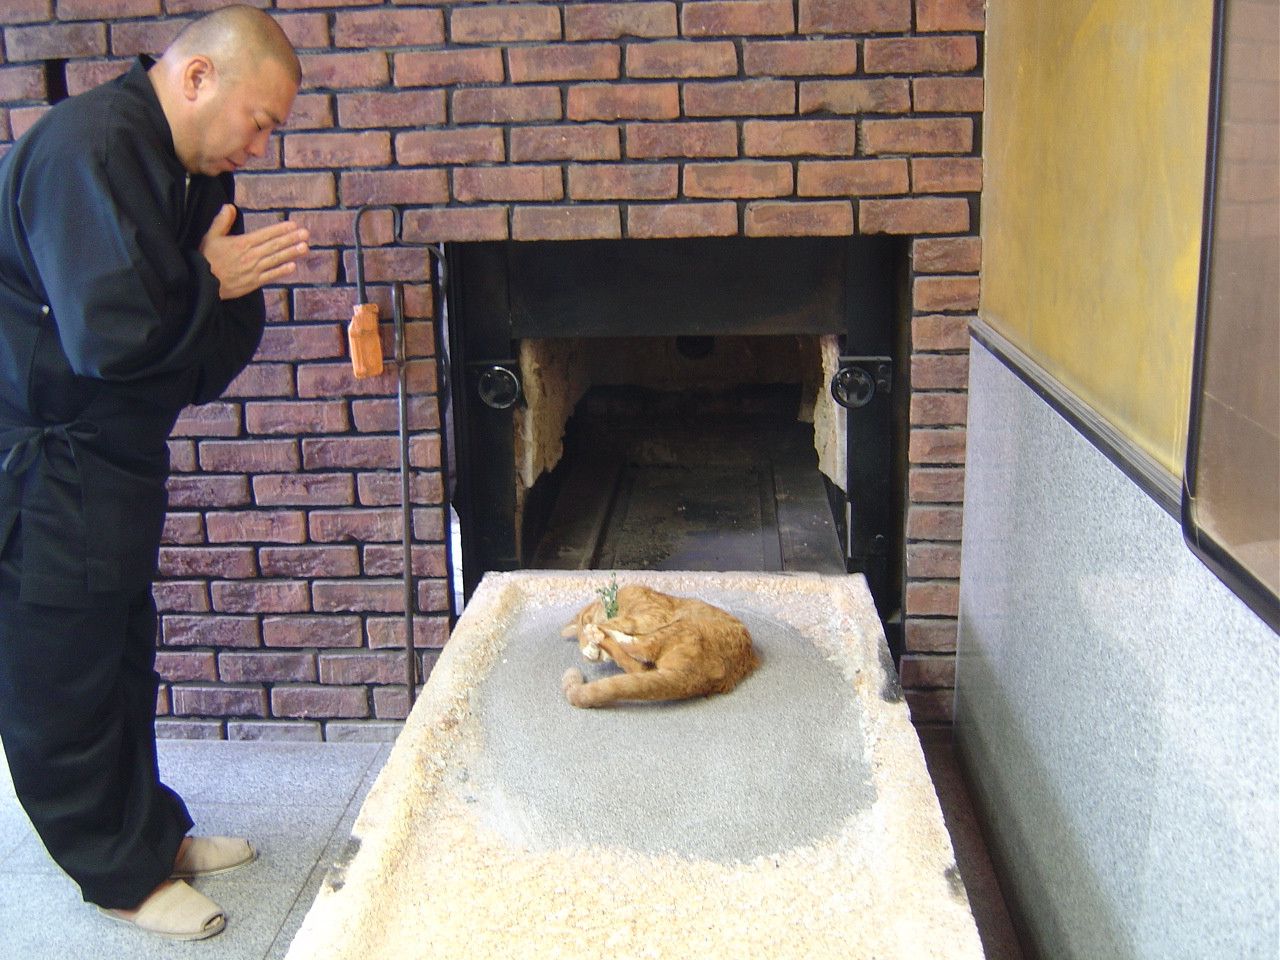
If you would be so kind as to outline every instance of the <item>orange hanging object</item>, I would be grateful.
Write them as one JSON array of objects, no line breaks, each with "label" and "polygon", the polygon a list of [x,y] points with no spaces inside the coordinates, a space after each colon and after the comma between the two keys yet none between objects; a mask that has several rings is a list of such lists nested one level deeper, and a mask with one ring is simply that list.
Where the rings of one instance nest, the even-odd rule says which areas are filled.
[{"label": "orange hanging object", "polygon": [[376,303],[361,303],[354,306],[353,317],[348,326],[348,336],[351,360],[356,378],[366,378],[381,375],[383,371],[383,359],[379,326],[379,311]]}]

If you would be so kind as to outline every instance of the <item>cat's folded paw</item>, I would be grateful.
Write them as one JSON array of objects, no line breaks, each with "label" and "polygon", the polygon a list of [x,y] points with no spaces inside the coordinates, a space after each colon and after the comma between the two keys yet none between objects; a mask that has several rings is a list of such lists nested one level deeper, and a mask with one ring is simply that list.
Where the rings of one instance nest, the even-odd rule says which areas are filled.
[{"label": "cat's folded paw", "polygon": [[563,674],[561,683],[562,691],[567,695],[574,689],[580,687],[584,684],[584,677],[581,671],[576,668],[570,668]]}]

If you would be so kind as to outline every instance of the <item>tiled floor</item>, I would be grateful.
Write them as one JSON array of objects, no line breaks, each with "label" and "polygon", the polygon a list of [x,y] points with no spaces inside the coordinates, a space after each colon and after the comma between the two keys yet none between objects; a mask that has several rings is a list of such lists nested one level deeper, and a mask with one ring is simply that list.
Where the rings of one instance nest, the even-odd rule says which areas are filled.
[{"label": "tiled floor", "polygon": [[220,960],[260,960],[283,957],[329,865],[337,857],[364,796],[390,750],[390,743],[292,743],[160,740],[159,749],[162,777],[184,797],[196,823],[196,833],[245,835],[251,838],[262,854],[256,863],[224,876],[196,881],[196,885],[228,911],[227,930],[207,943],[179,944],[147,936],[105,917],[82,901],[77,887],[48,858],[17,803],[5,764],[0,763],[0,959],[9,960],[164,960],[216,956]]},{"label": "tiled floor", "polygon": [[[240,742],[160,740],[161,774],[186,800],[200,832],[251,836],[262,853],[257,863],[225,876],[196,882],[229,912],[228,929],[209,943],[177,944],[148,937],[107,919],[82,902],[78,890],[47,857],[15,799],[5,765],[0,761],[0,960],[172,960],[215,956],[220,960],[273,960],[283,957],[330,864],[337,858],[365,795],[390,751],[390,744]],[[948,733],[924,733],[922,741],[989,960],[1023,960],[963,784]]]}]

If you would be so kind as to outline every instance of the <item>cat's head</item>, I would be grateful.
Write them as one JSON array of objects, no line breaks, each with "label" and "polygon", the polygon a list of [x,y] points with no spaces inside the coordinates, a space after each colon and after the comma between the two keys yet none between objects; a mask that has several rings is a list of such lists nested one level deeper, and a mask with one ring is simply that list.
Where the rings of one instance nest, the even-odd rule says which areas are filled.
[{"label": "cat's head", "polygon": [[582,627],[587,624],[603,622],[606,618],[602,601],[598,599],[586,605],[561,631],[562,636],[568,638],[577,637],[581,640]]}]

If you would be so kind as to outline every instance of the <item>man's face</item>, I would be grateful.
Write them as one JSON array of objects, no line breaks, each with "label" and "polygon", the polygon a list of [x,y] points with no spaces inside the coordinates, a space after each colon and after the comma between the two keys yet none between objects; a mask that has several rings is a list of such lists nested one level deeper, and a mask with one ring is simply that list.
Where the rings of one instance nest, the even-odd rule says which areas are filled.
[{"label": "man's face", "polygon": [[204,91],[195,106],[189,141],[182,159],[189,172],[210,175],[236,171],[251,159],[263,156],[272,133],[286,121],[298,89],[281,64],[268,60],[234,78],[220,77]]}]

